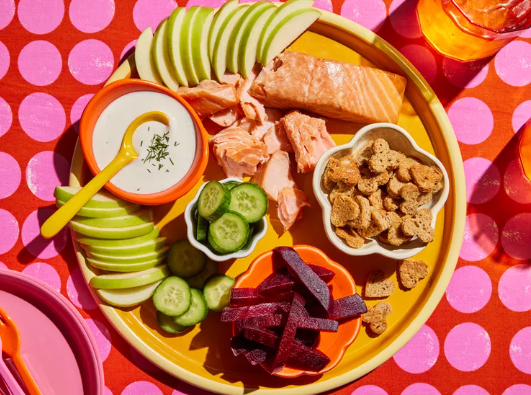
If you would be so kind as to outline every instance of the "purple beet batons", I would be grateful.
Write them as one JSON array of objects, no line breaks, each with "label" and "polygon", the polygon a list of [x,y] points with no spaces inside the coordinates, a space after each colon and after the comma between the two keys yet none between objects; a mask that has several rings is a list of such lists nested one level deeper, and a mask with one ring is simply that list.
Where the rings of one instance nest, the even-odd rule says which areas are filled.
[{"label": "purple beet batons", "polygon": [[234,288],[231,293],[230,306],[224,309],[221,316],[221,322],[231,322],[235,324],[235,336],[231,338],[231,349],[235,356],[243,354],[251,365],[260,365],[272,374],[278,372],[286,366],[292,368],[318,372],[325,368],[331,360],[317,348],[321,332],[337,332],[339,327],[338,321],[356,317],[368,311],[360,295],[355,294],[336,300],[332,298],[332,284],[327,285],[335,276],[334,272],[322,266],[306,264],[294,249],[287,247],[279,247],[273,250],[273,256],[277,269],[255,288]]}]

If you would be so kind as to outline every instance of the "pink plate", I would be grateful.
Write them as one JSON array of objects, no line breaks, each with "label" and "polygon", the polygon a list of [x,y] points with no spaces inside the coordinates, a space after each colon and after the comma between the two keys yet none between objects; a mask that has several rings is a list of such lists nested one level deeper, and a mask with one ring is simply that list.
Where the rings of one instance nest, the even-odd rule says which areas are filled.
[{"label": "pink plate", "polygon": [[84,320],[74,307],[60,294],[39,280],[12,270],[0,269],[0,305],[15,322],[20,332],[22,356],[42,393],[48,395],[104,395],[104,379],[102,363],[99,354],[97,344]]}]

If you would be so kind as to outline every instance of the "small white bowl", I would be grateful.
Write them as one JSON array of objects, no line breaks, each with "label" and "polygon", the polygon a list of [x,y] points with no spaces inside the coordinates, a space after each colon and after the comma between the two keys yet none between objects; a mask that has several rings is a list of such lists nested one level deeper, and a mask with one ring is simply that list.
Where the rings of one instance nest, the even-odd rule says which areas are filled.
[{"label": "small white bowl", "polygon": [[420,207],[427,208],[433,213],[432,227],[435,227],[437,215],[444,205],[449,195],[449,179],[446,170],[438,159],[418,146],[412,137],[402,128],[396,125],[388,123],[376,123],[364,127],[358,131],[349,143],[332,148],[322,155],[315,168],[313,179],[313,188],[315,196],[322,208],[323,220],[327,236],[331,243],[346,254],[353,256],[363,256],[371,254],[378,254],[395,259],[407,259],[417,254],[427,246],[422,241],[416,238],[398,247],[383,243],[376,239],[367,239],[363,247],[359,249],[351,248],[335,234],[330,220],[331,212],[331,204],[328,197],[328,191],[322,184],[322,177],[330,157],[341,157],[345,155],[355,153],[365,142],[379,138],[385,139],[389,144],[391,149],[399,151],[408,156],[418,158],[423,164],[436,166],[442,171],[444,185],[442,191],[433,196],[433,200],[428,204]]},{"label": "small white bowl", "polygon": [[[199,190],[195,197],[185,208],[184,216],[187,227],[187,236],[189,241],[193,246],[206,254],[211,260],[219,262],[246,257],[252,253],[255,248],[257,243],[265,236],[267,229],[267,221],[265,217],[254,224],[254,231],[250,241],[246,245],[243,249],[231,254],[219,254],[209,246],[207,242],[200,242],[195,239],[195,231],[197,223],[196,213],[198,200],[201,193],[206,184],[204,184]],[[242,182],[242,180],[237,178],[229,178],[219,181],[222,184],[232,181]]]}]

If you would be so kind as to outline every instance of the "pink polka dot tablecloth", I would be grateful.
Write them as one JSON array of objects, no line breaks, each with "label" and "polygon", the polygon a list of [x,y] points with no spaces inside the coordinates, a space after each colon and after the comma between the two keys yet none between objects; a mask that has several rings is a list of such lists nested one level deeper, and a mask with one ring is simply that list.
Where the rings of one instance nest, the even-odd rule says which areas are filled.
[{"label": "pink polka dot tablecloth", "polygon": [[[490,59],[463,64],[437,54],[423,39],[415,13],[416,0],[316,0],[315,7],[338,13],[380,34],[409,58],[435,90],[446,109],[458,140],[464,162],[468,206],[465,235],[458,265],[445,296],[428,322],[395,356],[370,374],[333,393],[359,395],[531,395],[531,184],[523,175],[516,153],[519,132],[531,114],[531,31],[526,32]],[[39,237],[39,226],[52,212],[54,187],[68,182],[69,164],[77,137],[77,123],[86,104],[108,78],[145,27],[154,27],[177,6],[204,5],[218,7],[223,0],[73,0],[0,0],[0,265],[39,278],[67,297],[80,311],[97,340],[105,371],[107,395],[193,395],[207,393],[169,376],[146,360],[128,345],[103,317],[89,293],[78,268],[68,232],[63,231],[50,241]]]}]

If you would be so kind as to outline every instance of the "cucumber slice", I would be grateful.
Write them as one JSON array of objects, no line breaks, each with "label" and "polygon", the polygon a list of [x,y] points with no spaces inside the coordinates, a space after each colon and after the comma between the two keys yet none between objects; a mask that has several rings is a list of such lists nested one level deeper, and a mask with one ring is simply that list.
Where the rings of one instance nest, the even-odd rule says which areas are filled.
[{"label": "cucumber slice", "polygon": [[206,302],[209,309],[219,312],[229,305],[231,291],[235,283],[235,279],[224,275],[217,275],[210,278],[205,285],[203,293],[205,297]]},{"label": "cucumber slice", "polygon": [[264,190],[259,186],[253,183],[243,183],[240,185],[235,187],[230,191],[231,199],[230,210],[242,214],[249,223],[253,223],[257,222],[266,214],[268,206],[268,197]]},{"label": "cucumber slice", "polygon": [[173,317],[168,316],[164,314],[159,311],[157,311],[157,321],[160,328],[166,332],[171,334],[180,333],[185,331],[190,328],[180,325],[174,322]]},{"label": "cucumber slice", "polygon": [[217,263],[209,259],[207,259],[206,263],[202,270],[197,274],[187,279],[188,284],[192,287],[198,289],[203,289],[205,283],[209,278],[217,273]]},{"label": "cucumber slice", "polygon": [[203,241],[207,239],[208,223],[208,221],[204,218],[198,215],[197,219],[196,238],[199,241]]},{"label": "cucumber slice", "polygon": [[153,302],[156,309],[164,314],[171,316],[177,316],[185,313],[189,308],[191,304],[191,295],[190,288],[186,281],[176,276],[172,276],[165,279],[156,289],[153,295]]},{"label": "cucumber slice", "polygon": [[241,182],[235,181],[229,181],[223,184],[223,185],[226,189],[230,191],[231,190],[235,187],[241,184]]},{"label": "cucumber slice", "polygon": [[222,184],[215,180],[213,181],[209,181],[202,190],[198,200],[198,212],[200,216],[212,222],[221,217],[228,209],[230,205],[231,194],[224,188]]},{"label": "cucumber slice", "polygon": [[175,242],[171,247],[168,254],[168,264],[171,271],[174,275],[185,278],[190,277],[200,272],[206,264],[206,257],[204,253],[198,250],[191,245],[188,240],[184,239]]},{"label": "cucumber slice", "polygon": [[208,313],[208,308],[204,297],[201,291],[193,288],[190,290],[191,294],[191,305],[187,312],[177,317],[174,317],[174,323],[184,326],[191,326],[197,324],[205,319]]},{"label": "cucumber slice", "polygon": [[243,248],[246,243],[247,242],[250,230],[247,220],[239,213],[228,211],[221,218],[211,223],[208,232],[208,241],[211,247],[216,251],[222,254],[230,253],[238,251]]}]

